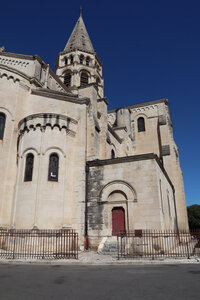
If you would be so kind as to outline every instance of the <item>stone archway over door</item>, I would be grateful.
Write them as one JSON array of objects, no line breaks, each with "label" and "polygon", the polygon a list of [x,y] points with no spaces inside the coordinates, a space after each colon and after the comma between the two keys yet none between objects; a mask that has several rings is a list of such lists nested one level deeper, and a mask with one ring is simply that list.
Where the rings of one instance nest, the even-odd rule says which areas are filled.
[{"label": "stone archway over door", "polygon": [[114,207],[112,210],[112,235],[115,236],[119,234],[125,233],[125,212],[123,207]]}]

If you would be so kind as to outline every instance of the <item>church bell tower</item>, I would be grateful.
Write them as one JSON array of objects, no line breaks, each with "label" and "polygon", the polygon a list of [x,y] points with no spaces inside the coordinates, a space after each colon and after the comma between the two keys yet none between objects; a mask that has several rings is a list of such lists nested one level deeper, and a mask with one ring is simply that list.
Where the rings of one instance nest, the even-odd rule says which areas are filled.
[{"label": "church bell tower", "polygon": [[55,67],[56,67],[56,73],[61,80],[72,92],[76,93],[77,89],[85,87],[91,84],[95,84],[97,89],[99,98],[104,98],[104,81],[102,77],[102,64],[95,51],[92,44],[85,26],[81,13],[79,18],[64,49],[63,51],[59,53],[57,59]]}]

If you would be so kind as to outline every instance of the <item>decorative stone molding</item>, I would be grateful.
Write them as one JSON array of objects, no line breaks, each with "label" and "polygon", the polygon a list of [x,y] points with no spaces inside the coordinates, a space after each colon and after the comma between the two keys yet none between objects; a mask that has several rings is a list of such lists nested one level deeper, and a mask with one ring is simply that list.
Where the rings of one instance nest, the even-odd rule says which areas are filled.
[{"label": "decorative stone molding", "polygon": [[48,113],[44,114],[38,114],[29,116],[20,121],[18,126],[19,130],[19,134],[20,136],[30,131],[41,130],[43,133],[48,127],[52,130],[56,129],[56,127],[59,131],[64,130],[65,130],[67,134],[71,136],[75,136],[76,133],[74,129],[76,129],[77,121],[71,118],[62,115],[56,114],[51,114]]},{"label": "decorative stone molding", "polygon": [[19,66],[23,68],[26,68],[29,64],[29,62],[28,61],[24,61],[17,59],[12,58],[8,58],[0,57],[0,64],[14,66]]},{"label": "decorative stone molding", "polygon": [[0,73],[0,78],[6,77],[8,81],[9,80],[13,80],[14,84],[16,82],[20,82],[20,79],[16,77],[15,77],[12,75],[5,73]]},{"label": "decorative stone molding", "polygon": [[120,180],[116,180],[111,182],[110,182],[104,186],[100,192],[99,197],[99,202],[103,202],[103,203],[107,202],[107,200],[110,194],[116,191],[120,191],[124,193],[126,195],[126,199],[129,201],[137,202],[137,198],[135,189],[128,183],[124,181]]}]

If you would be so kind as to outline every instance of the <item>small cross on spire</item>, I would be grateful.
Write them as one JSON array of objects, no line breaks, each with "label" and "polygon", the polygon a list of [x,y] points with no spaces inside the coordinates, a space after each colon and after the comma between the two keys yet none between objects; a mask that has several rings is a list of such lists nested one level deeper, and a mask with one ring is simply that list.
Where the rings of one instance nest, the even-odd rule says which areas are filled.
[{"label": "small cross on spire", "polygon": [[83,10],[82,6],[80,6],[80,16],[82,16],[82,12]]}]

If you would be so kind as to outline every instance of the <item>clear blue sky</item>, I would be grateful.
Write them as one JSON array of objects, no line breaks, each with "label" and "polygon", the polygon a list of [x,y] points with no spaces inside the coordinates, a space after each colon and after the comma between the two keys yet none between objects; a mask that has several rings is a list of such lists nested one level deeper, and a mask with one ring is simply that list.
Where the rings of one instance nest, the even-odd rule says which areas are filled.
[{"label": "clear blue sky", "polygon": [[56,1],[22,1],[2,1],[0,9],[0,45],[5,45],[6,51],[25,54],[37,54],[54,69],[54,64],[58,52],[63,50],[69,36],[79,16],[79,6],[83,5],[83,17],[94,47],[103,64],[103,74],[105,81],[105,94],[108,98],[110,108],[135,104],[165,97],[169,99],[170,106],[174,128],[174,136],[179,149],[181,165],[183,172],[187,205],[200,204],[200,195],[199,191],[200,181],[200,120],[199,116],[200,110],[200,1],[195,0],[167,0],[153,1],[149,0],[99,1],[90,0]]}]

